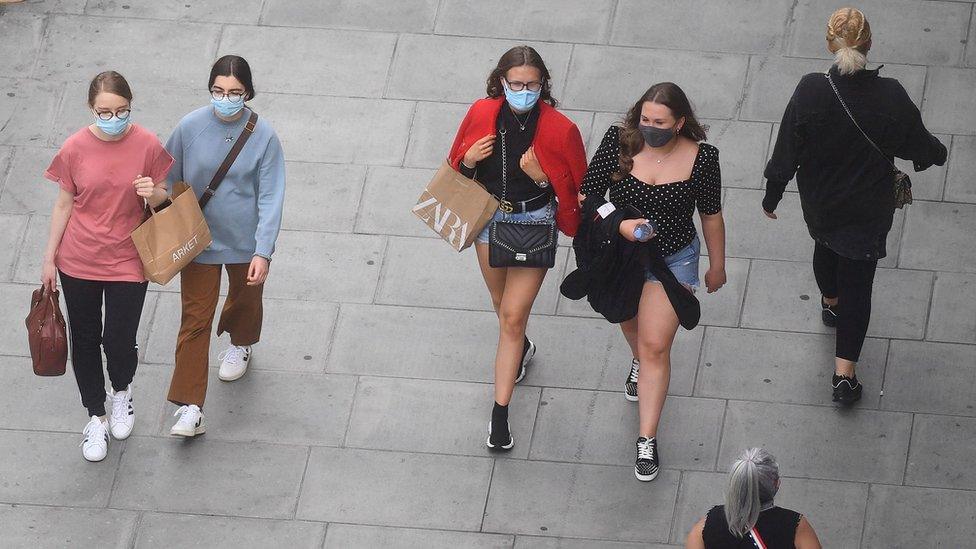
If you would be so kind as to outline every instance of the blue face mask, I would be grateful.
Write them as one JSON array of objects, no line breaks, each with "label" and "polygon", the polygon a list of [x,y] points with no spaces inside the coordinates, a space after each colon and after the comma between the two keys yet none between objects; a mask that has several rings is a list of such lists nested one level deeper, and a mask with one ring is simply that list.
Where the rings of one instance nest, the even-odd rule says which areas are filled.
[{"label": "blue face mask", "polygon": [[116,136],[122,134],[128,126],[129,120],[129,115],[122,119],[114,115],[108,120],[104,120],[96,116],[95,118],[96,126],[104,133],[111,136]]},{"label": "blue face mask", "polygon": [[211,98],[212,104],[218,114],[225,118],[229,118],[239,113],[244,108],[244,101],[242,100],[238,102],[233,102],[226,98],[218,99]]},{"label": "blue face mask", "polygon": [[541,95],[541,90],[534,92],[527,89],[527,88],[517,92],[511,90],[506,82],[503,79],[502,83],[506,99],[510,106],[517,111],[522,112],[526,112],[532,109],[538,101]]}]

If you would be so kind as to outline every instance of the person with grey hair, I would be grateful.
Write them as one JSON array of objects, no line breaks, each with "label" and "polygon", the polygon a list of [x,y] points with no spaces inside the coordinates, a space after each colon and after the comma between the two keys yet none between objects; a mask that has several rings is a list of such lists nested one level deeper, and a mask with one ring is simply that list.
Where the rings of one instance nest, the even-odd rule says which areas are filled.
[{"label": "person with grey hair", "polygon": [[725,504],[713,507],[706,516],[693,526],[686,541],[685,549],[732,549],[743,548],[778,549],[785,548],[808,549],[820,549],[821,545],[815,531],[807,519],[797,512],[774,505],[774,498],[780,486],[779,469],[774,457],[763,448],[752,448],[747,450],[732,464],[725,496]]}]

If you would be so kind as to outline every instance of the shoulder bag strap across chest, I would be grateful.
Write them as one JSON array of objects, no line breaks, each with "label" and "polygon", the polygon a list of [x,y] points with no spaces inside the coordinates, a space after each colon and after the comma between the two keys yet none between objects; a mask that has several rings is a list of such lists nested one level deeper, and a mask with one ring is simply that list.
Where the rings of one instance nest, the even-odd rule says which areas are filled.
[{"label": "shoulder bag strap across chest", "polygon": [[202,210],[213,196],[226,175],[251,135],[254,131],[258,117],[257,112],[251,111],[249,118],[245,124],[244,128],[238,138],[213,177],[210,183],[199,200],[199,205]]}]

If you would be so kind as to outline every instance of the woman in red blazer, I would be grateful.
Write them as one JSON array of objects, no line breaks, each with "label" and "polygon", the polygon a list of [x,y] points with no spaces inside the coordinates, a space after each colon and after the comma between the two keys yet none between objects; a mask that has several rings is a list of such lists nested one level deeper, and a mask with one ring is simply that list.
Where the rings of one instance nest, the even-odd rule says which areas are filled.
[{"label": "woman in red blazer", "polygon": [[[538,52],[529,46],[518,46],[505,53],[487,79],[487,98],[478,100],[472,105],[460,126],[449,155],[449,163],[463,174],[479,181],[503,203],[492,219],[504,221],[539,221],[554,215],[559,230],[570,237],[576,234],[580,216],[577,198],[586,166],[586,157],[581,135],[575,124],[555,109],[557,102],[551,95],[550,74]],[[476,242],[477,258],[499,320],[499,338],[495,359],[495,399],[486,445],[491,449],[509,450],[515,445],[508,421],[508,406],[516,383],[523,378],[536,349],[525,335],[529,314],[546,274],[546,269],[518,267],[494,268],[489,265],[488,229],[484,230]],[[507,180],[503,185],[502,168],[507,167]]]}]

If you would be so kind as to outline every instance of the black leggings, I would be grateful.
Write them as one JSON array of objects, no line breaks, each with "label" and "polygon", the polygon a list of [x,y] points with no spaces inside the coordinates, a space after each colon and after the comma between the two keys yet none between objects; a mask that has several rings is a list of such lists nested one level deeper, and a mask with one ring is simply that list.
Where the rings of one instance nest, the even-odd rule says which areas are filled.
[{"label": "black leggings", "polygon": [[[60,279],[65,300],[70,332],[72,365],[82,400],[90,416],[104,416],[106,395],[102,362],[102,349],[104,349],[110,381],[115,391],[125,390],[133,379],[138,361],[138,349],[136,338],[148,283],[93,281],[74,278],[61,272]],[[103,295],[105,306],[104,331],[102,325],[102,309]]]},{"label": "black leggings", "polygon": [[813,267],[817,283],[823,296],[827,298],[838,298],[838,304],[834,309],[838,315],[836,334],[836,357],[854,362],[858,361],[870,320],[873,283],[877,265],[877,261],[854,260],[840,256],[822,244],[817,243],[814,250]]}]

